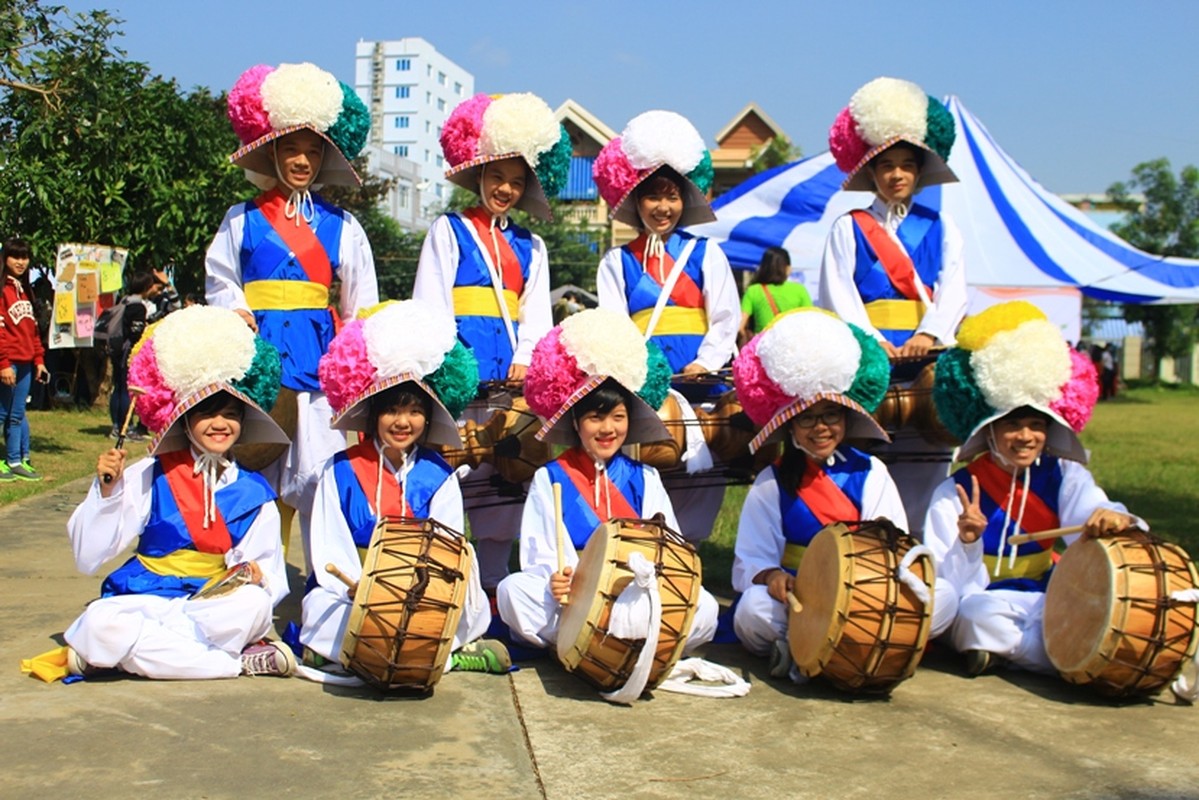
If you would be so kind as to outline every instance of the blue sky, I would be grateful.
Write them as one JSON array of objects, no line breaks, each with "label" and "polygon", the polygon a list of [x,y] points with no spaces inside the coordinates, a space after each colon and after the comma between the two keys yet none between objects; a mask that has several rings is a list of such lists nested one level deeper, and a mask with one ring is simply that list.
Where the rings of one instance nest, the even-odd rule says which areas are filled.
[{"label": "blue sky", "polygon": [[956,93],[1012,157],[1054,192],[1102,192],[1140,162],[1165,156],[1176,169],[1199,162],[1199,61],[1194,35],[1199,28],[1199,2],[1183,0],[1084,3],[1071,0],[946,1],[897,3],[868,0],[819,4],[794,0],[752,2],[591,0],[587,2],[415,2],[411,0],[341,0],[334,2],[252,0],[112,0],[106,3],[70,3],[73,9],[104,7],[124,19],[122,44],[129,56],[187,87],[229,88],[243,69],[257,63],[311,60],[352,84],[355,41],[421,36],[475,75],[478,92],[533,91],[555,107],[569,96],[619,131],[631,116],[651,108],[668,108],[689,117],[708,141],[749,101],[756,101],[809,156],[826,149],[827,127],[857,87],[882,74],[914,80],[936,97]]}]

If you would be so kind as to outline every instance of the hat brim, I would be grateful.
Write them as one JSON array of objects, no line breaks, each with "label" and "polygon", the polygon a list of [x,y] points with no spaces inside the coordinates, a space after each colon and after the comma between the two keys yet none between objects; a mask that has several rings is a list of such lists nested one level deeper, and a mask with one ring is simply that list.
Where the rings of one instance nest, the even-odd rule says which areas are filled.
[{"label": "hat brim", "polygon": [[456,185],[480,195],[480,177],[484,166],[489,163],[514,158],[520,158],[526,165],[528,179],[521,197],[515,207],[537,218],[548,221],[553,218],[546,196],[534,169],[520,153],[508,153],[499,155],[479,157],[455,166],[445,173],[447,180]]},{"label": "hat brim", "polygon": [[718,220],[706,196],[693,181],[667,165],[663,164],[649,171],[629,188],[610,213],[611,218],[641,230],[642,224],[637,210],[636,193],[639,186],[659,174],[665,171],[671,180],[679,183],[684,207],[676,226],[680,228]]},{"label": "hat brim", "polygon": [[[1056,457],[1074,461],[1084,465],[1089,461],[1089,457],[1085,448],[1075,432],[1063,418],[1046,406],[1033,403],[1022,404],[1051,418],[1047,432],[1044,452]],[[1017,409],[1007,409],[984,419],[974,428],[970,435],[958,450],[955,461],[966,463],[989,450],[987,433],[990,426]]]},{"label": "hat brim", "polygon": [[229,157],[230,163],[248,171],[278,180],[272,148],[266,147],[271,143],[292,133],[302,130],[312,131],[322,138],[326,144],[320,170],[312,183],[321,185],[360,186],[362,181],[349,161],[332,140],[328,136],[309,125],[297,125],[273,131],[244,146]]},{"label": "hat brim", "polygon": [[569,413],[581,400],[610,378],[631,393],[631,401],[628,408],[629,420],[628,432],[624,441],[624,445],[661,441],[671,438],[671,434],[654,409],[631,389],[610,376],[604,375],[591,375],[575,390],[552,417],[545,421],[535,437],[539,441],[568,445],[578,444],[578,436]]},{"label": "hat brim", "polygon": [[752,454],[765,445],[782,440],[788,422],[822,400],[827,400],[843,406],[847,410],[845,439],[875,439],[890,443],[891,439],[888,435],[863,406],[845,395],[834,393],[818,393],[812,397],[798,400],[778,411],[763,427],[750,443],[749,448]]},{"label": "hat brim", "polygon": [[401,373],[374,382],[351,400],[341,411],[334,415],[330,423],[331,428],[343,431],[358,431],[373,435],[374,431],[368,430],[369,418],[369,401],[372,396],[405,382],[412,382],[432,400],[431,417],[428,421],[424,442],[458,448],[463,445],[456,421],[429,386],[414,373]]},{"label": "hat brim", "polygon": [[884,151],[897,144],[903,143],[920,149],[924,154],[924,162],[920,169],[917,191],[926,187],[939,184],[958,182],[958,178],[942,157],[924,144],[904,137],[896,137],[869,150],[859,161],[843,182],[841,188],[846,191],[860,191],[875,192],[876,188],[873,178],[866,168],[870,161]]},{"label": "hat brim", "polygon": [[245,394],[227,383],[217,383],[195,392],[176,405],[163,431],[152,439],[149,451],[152,456],[185,449],[190,446],[183,421],[186,414],[206,399],[222,392],[244,402],[245,409],[237,444],[290,444],[291,440],[271,416]]}]

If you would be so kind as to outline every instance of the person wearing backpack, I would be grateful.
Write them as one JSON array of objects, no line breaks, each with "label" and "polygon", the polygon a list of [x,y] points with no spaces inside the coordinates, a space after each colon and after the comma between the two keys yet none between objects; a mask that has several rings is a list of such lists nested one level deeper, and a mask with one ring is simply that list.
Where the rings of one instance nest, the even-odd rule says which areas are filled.
[{"label": "person wearing backpack", "polygon": [[[108,321],[108,352],[111,362],[112,388],[109,404],[110,418],[113,425],[109,436],[116,439],[131,403],[128,385],[128,361],[131,348],[140,338],[146,327],[148,317],[154,311],[153,296],[158,289],[154,276],[148,272],[136,272],[129,279],[126,286],[127,294],[119,302]],[[127,438],[132,441],[140,441],[145,437],[143,432],[136,428],[127,432]]]}]

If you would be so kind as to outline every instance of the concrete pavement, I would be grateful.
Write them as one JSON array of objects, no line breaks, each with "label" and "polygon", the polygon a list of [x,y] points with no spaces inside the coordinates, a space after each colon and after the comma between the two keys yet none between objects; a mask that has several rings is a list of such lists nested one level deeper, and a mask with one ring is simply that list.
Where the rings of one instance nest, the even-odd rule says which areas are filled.
[{"label": "concrete pavement", "polygon": [[[1118,706],[1055,679],[1016,673],[964,679],[957,656],[936,650],[888,700],[856,699],[817,684],[800,686],[765,678],[765,664],[733,645],[709,646],[705,656],[741,672],[754,686],[745,699],[712,700],[660,692],[630,708],[611,706],[551,660],[537,661],[506,677],[451,672],[429,698],[383,697],[372,691],[324,687],[297,679],[256,678],[214,682],[155,682],[126,677],[49,685],[19,673],[18,660],[48,650],[98,588],[100,578],[75,574],[65,534],[65,520],[86,489],[79,482],[0,510],[4,562],[0,578],[0,722],[6,735],[0,751],[0,797],[123,798],[140,795],[187,798],[280,797],[552,798],[1011,797],[1128,798],[1199,798],[1199,764],[1196,759],[1199,709],[1174,704],[1172,695]],[[282,622],[298,617],[299,577],[281,611]]]}]

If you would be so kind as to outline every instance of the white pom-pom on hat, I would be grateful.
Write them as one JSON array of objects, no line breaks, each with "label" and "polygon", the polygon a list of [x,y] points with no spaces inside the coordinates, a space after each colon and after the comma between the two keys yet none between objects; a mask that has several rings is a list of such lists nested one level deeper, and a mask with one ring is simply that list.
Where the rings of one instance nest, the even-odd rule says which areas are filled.
[{"label": "white pom-pom on hat", "polygon": [[483,114],[483,124],[478,150],[480,156],[491,156],[515,153],[522,155],[532,168],[536,168],[541,154],[549,150],[558,142],[561,135],[560,126],[549,107],[542,99],[531,93],[516,93],[501,96],[488,105]]},{"label": "white pom-pom on hat", "polygon": [[1046,406],[1060,398],[1061,388],[1071,377],[1071,364],[1067,347],[1057,326],[1049,320],[1030,320],[1011,330],[995,333],[985,346],[971,354],[970,361],[977,383],[988,403],[995,409],[1012,409],[1025,405]]},{"label": "white pom-pom on hat", "polygon": [[215,383],[242,379],[253,362],[256,350],[254,333],[235,312],[223,308],[208,306],[192,306],[173,313],[162,320],[153,331],[154,354],[160,374],[178,398],[186,397]]},{"label": "white pom-pom on hat", "polygon": [[621,134],[622,149],[634,169],[643,170],[666,164],[685,176],[699,165],[706,150],[703,139],[693,125],[684,117],[674,112],[653,109],[631,119]]},{"label": "white pom-pom on hat", "polygon": [[579,369],[589,375],[608,375],[635,392],[641,389],[647,377],[647,351],[643,335],[627,315],[603,309],[589,309],[567,317],[562,321],[559,340],[565,350],[574,357]]},{"label": "white pom-pom on hat", "polygon": [[775,322],[762,336],[757,346],[757,355],[768,376],[787,394],[795,398],[809,398],[822,393],[844,394],[852,385],[861,361],[861,348],[848,325],[831,315],[818,311],[806,311],[787,315]]},{"label": "white pom-pom on hat", "polygon": [[849,109],[856,124],[858,135],[873,148],[897,137],[923,143],[927,132],[928,97],[918,85],[909,81],[886,77],[880,77],[864,85],[850,98]]},{"label": "white pom-pom on hat", "polygon": [[451,315],[433,312],[428,305],[414,300],[406,300],[390,304],[367,318],[363,324],[363,334],[369,359],[376,369],[380,379],[412,372],[422,378],[439,368],[456,341],[456,323]]},{"label": "white pom-pom on hat", "polygon": [[336,122],[342,109],[344,94],[339,82],[332,74],[306,61],[300,64],[282,64],[263,79],[261,90],[264,108],[267,112],[271,126],[277,130],[297,125],[310,125],[323,133]]}]

